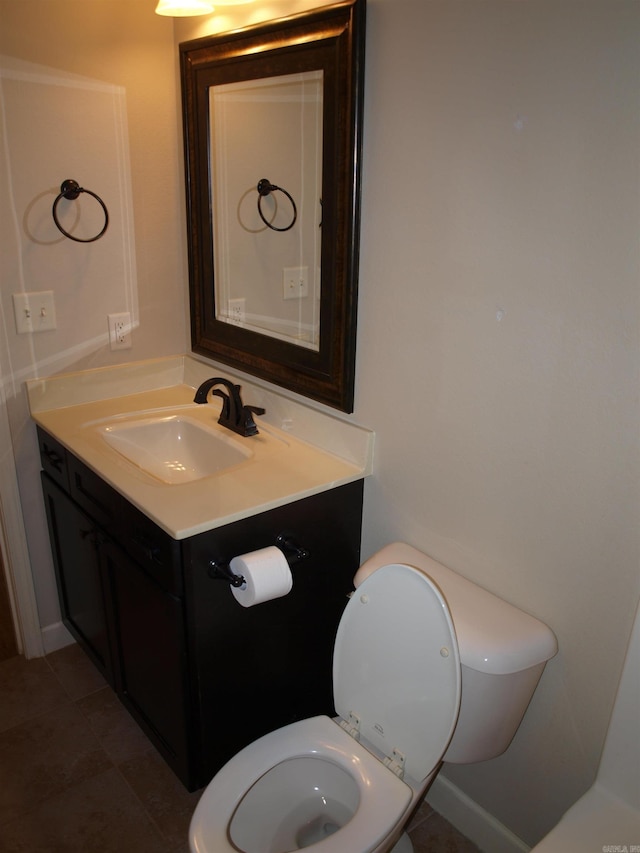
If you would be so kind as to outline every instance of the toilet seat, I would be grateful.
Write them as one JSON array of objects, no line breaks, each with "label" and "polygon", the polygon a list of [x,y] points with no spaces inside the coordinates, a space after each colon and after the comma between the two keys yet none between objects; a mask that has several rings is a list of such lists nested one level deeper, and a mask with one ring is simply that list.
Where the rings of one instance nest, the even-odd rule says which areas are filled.
[{"label": "toilet seat", "polygon": [[405,772],[418,782],[427,778],[440,761],[454,732],[460,707],[461,671],[458,646],[452,618],[443,596],[433,581],[422,572],[402,562],[383,566],[371,574],[352,595],[339,623],[334,649],[333,680],[335,709],[344,720],[356,719],[360,734],[392,761],[394,752],[402,755]]},{"label": "toilet seat", "polygon": [[[219,771],[204,792],[193,815],[189,833],[193,851],[201,853],[238,853],[239,848],[232,843],[229,836],[229,825],[239,804],[253,785],[275,766],[289,759],[306,756],[319,758],[336,764],[352,776],[360,791],[360,803],[354,816],[338,833],[307,848],[315,853],[333,853],[337,850],[367,852],[386,837],[390,826],[395,825],[411,802],[412,790],[329,717],[319,716],[294,723],[266,735],[244,748]],[[268,853],[266,838],[264,847],[251,849],[246,853]],[[362,838],[367,838],[367,848],[362,848]]]}]

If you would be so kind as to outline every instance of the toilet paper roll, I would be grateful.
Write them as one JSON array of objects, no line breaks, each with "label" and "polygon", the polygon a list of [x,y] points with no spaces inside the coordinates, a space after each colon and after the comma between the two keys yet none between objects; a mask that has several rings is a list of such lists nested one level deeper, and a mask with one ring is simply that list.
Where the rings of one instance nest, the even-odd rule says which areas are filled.
[{"label": "toilet paper roll", "polygon": [[240,587],[232,587],[232,592],[237,601],[244,607],[250,607],[288,594],[292,587],[293,581],[290,569],[283,552],[275,546],[270,546],[265,548],[234,557],[230,562],[230,567],[233,572],[244,577],[245,583]]}]

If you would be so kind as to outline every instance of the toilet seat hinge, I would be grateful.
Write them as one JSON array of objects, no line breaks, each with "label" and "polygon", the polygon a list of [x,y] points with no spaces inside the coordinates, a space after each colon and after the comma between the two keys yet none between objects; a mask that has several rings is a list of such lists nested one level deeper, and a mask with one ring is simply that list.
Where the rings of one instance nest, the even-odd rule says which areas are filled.
[{"label": "toilet seat hinge", "polygon": [[383,763],[397,776],[402,779],[404,775],[404,768],[406,759],[404,754],[394,748],[391,755],[386,757],[385,758]]},{"label": "toilet seat hinge", "polygon": [[349,712],[349,720],[340,719],[340,726],[352,737],[358,742],[360,738],[360,717],[353,712]]}]

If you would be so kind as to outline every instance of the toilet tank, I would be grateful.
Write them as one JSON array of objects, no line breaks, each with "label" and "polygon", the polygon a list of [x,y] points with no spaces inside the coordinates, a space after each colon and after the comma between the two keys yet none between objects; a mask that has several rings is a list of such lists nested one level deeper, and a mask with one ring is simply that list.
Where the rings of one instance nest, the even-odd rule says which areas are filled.
[{"label": "toilet tank", "polygon": [[376,568],[392,563],[408,564],[428,575],[440,589],[447,603],[454,623],[460,654],[462,677],[461,705],[457,726],[443,760],[452,763],[472,763],[496,757],[507,749],[523,717],[546,663],[557,651],[557,640],[548,626],[463,577],[407,544],[398,542],[385,547],[363,563],[355,575],[354,584],[357,588]]}]

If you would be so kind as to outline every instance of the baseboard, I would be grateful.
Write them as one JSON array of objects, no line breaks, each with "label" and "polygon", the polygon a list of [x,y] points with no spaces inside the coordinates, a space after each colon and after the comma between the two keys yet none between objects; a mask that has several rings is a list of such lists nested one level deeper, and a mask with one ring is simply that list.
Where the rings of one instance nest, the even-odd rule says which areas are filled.
[{"label": "baseboard", "polygon": [[47,626],[41,629],[42,642],[45,655],[58,650],[76,642],[61,621]]},{"label": "baseboard", "polygon": [[499,821],[443,776],[439,774],[434,781],[427,795],[426,800],[432,808],[440,814],[482,850],[488,853],[529,853],[531,848]]}]

